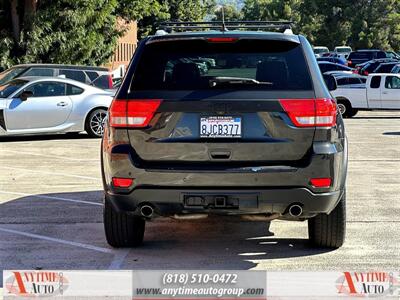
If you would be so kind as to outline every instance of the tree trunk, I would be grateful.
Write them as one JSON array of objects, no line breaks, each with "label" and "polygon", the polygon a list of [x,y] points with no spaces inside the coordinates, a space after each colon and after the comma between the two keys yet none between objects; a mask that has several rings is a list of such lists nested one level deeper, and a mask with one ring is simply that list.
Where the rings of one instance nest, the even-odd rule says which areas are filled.
[{"label": "tree trunk", "polygon": [[12,23],[12,28],[13,38],[17,44],[20,40],[20,22],[18,12],[18,0],[10,0],[11,17]]},{"label": "tree trunk", "polygon": [[33,19],[36,12],[38,0],[25,0],[24,11],[24,25],[23,23],[24,29],[29,30],[32,28]]}]

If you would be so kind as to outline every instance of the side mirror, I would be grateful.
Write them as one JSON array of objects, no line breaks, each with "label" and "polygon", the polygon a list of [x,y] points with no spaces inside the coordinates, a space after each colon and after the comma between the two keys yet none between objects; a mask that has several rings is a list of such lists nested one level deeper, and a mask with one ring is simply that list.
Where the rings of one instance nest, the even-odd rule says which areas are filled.
[{"label": "side mirror", "polygon": [[31,91],[23,91],[20,95],[20,97],[18,97],[22,100],[20,101],[26,101],[28,98],[33,96],[33,92]]},{"label": "side mirror", "polygon": [[323,75],[326,85],[329,91],[333,91],[337,89],[337,83],[335,77],[332,75]]}]

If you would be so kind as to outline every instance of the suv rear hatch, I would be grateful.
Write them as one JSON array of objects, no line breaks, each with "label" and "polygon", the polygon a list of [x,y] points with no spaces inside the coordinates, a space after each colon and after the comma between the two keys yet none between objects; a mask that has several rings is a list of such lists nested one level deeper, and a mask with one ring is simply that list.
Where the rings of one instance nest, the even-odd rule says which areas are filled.
[{"label": "suv rear hatch", "polygon": [[202,38],[149,41],[135,63],[135,69],[129,92],[113,102],[110,111],[110,126],[128,128],[130,142],[134,150],[134,159],[144,167],[149,168],[165,166],[173,168],[179,165],[200,166],[249,166],[282,164],[295,165],[305,161],[311,152],[316,123],[322,126],[331,126],[336,114],[334,103],[329,99],[315,99],[311,77],[300,43],[294,40],[265,40],[230,37]]}]

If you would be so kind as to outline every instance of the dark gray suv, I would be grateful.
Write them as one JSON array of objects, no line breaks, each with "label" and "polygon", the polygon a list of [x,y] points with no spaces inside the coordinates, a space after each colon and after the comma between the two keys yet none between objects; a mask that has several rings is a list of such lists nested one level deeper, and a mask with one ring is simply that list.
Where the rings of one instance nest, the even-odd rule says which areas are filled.
[{"label": "dark gray suv", "polygon": [[[179,24],[170,23],[165,26],[173,32],[148,37],[141,42],[133,58],[124,80],[111,105],[102,143],[102,171],[105,194],[104,205],[104,226],[108,243],[115,247],[139,245],[143,240],[146,221],[159,216],[166,216],[181,219],[206,217],[210,215],[240,216],[245,219],[269,221],[275,219],[308,221],[310,241],[314,246],[336,248],[343,244],[345,236],[345,184],[347,168],[347,144],[343,121],[321,75],[311,46],[304,37],[290,33],[287,23],[256,23],[263,31],[245,31],[246,23],[230,22],[222,26],[213,22],[207,27],[215,30],[184,31],[196,27],[193,23]],[[271,28],[283,29],[286,33],[265,31]],[[254,22],[248,27],[255,28]]]},{"label": "dark gray suv", "polygon": [[0,85],[1,85],[13,79],[24,77],[35,77],[39,76],[48,77],[56,77],[61,76],[103,89],[113,89],[113,82],[112,77],[107,68],[101,67],[81,66],[50,64],[25,64],[23,65],[16,65],[8,69],[0,74]]}]

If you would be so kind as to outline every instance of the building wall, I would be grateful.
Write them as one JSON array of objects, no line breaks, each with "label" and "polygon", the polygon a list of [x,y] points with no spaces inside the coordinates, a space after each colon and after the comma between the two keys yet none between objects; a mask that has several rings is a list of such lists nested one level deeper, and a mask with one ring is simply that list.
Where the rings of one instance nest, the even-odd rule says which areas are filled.
[{"label": "building wall", "polygon": [[[127,24],[124,20],[119,20],[117,26],[123,27],[128,26],[128,28],[124,36],[119,38],[115,52],[109,63],[105,65],[112,71],[117,69],[122,66],[127,67],[134,52],[135,52],[137,45],[137,22],[131,22]],[[124,70],[120,71],[116,71],[116,74],[114,74],[114,77],[119,77],[123,76]],[[123,67],[120,69],[124,69]]]}]

